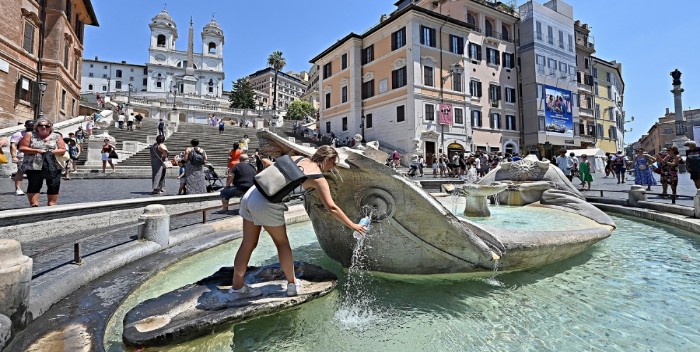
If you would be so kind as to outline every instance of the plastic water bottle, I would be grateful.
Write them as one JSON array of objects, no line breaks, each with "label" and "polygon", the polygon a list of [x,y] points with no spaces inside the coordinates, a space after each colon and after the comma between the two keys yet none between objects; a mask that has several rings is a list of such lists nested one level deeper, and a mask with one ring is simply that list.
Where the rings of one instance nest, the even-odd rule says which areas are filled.
[{"label": "plastic water bottle", "polygon": [[[367,216],[360,219],[359,224],[362,225],[366,226],[368,232],[371,226],[371,216]],[[366,236],[357,231],[353,231],[353,237],[358,240]]]}]

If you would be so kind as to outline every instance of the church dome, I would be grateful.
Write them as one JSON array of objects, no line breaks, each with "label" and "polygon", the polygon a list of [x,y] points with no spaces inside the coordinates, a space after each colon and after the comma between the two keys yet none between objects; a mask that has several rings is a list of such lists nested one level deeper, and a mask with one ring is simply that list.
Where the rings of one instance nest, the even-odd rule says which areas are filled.
[{"label": "church dome", "polygon": [[167,11],[167,10],[164,9],[152,19],[152,24],[161,24],[166,26],[169,27],[175,28],[176,26],[174,21]]},{"label": "church dome", "polygon": [[204,26],[203,31],[205,33],[210,33],[218,35],[223,35],[223,32],[221,27],[218,23],[213,17],[212,19],[208,24]]}]

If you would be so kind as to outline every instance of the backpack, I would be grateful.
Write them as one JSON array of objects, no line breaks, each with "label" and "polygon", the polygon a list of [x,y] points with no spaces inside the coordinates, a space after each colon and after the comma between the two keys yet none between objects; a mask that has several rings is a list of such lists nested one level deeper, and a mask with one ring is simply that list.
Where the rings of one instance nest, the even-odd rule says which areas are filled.
[{"label": "backpack", "polygon": [[195,166],[200,166],[205,164],[204,156],[198,151],[198,148],[193,148],[190,154],[189,159],[190,163]]},{"label": "backpack", "polygon": [[616,165],[620,166],[624,164],[624,160],[622,156],[617,156],[613,162],[614,165]]},{"label": "backpack", "polygon": [[275,160],[274,164],[268,167],[256,175],[254,179],[254,183],[256,187],[264,197],[273,203],[278,203],[283,202],[286,196],[308,179],[308,176],[304,174],[302,169],[297,165],[303,158],[293,161],[289,155],[283,155]]}]

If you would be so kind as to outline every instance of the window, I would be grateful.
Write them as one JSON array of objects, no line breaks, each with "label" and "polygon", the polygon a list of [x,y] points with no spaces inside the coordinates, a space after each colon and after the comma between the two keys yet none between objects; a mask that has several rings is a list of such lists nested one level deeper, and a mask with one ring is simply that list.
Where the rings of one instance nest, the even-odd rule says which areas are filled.
[{"label": "window", "polygon": [[582,123],[580,123],[578,124],[579,128],[579,135],[584,135],[585,133],[585,125]]},{"label": "window", "polygon": [[144,75],[147,75],[148,74],[148,70],[147,67],[144,67],[143,72]]},{"label": "window", "polygon": [[609,131],[609,138],[613,139],[617,139],[617,130],[615,126],[610,126]]},{"label": "window", "polygon": [[403,122],[405,119],[405,106],[401,105],[402,106],[397,106],[396,111],[396,122]]},{"label": "window", "polygon": [[505,118],[506,126],[506,130],[510,130],[514,131],[517,130],[516,125],[516,120],[514,115],[506,115]]},{"label": "window", "polygon": [[323,78],[325,79],[330,77],[331,75],[332,77],[332,63],[330,62],[326,64],[325,64],[323,68]]},{"label": "window", "polygon": [[366,64],[374,60],[374,54],[373,45],[370,45],[370,46],[362,50],[362,65]]},{"label": "window", "polygon": [[21,76],[17,83],[18,87],[17,88],[17,98],[31,103],[33,90],[32,89],[34,85],[32,81],[28,77]]},{"label": "window", "polygon": [[573,52],[573,36],[574,35],[570,34],[568,36],[568,50],[569,52]]},{"label": "window", "polygon": [[120,81],[115,81],[115,89],[121,89],[122,87],[122,82]]},{"label": "window", "polygon": [[593,67],[592,69],[592,73],[593,77],[597,79],[598,77],[598,72],[597,68]]},{"label": "window", "polygon": [[331,107],[331,93],[326,93],[325,98],[325,108],[327,109]]},{"label": "window", "polygon": [[329,121],[327,121],[325,127],[326,125],[326,133],[331,133],[331,122]]},{"label": "window", "polygon": [[501,91],[500,86],[492,84],[490,84],[489,89],[489,100],[492,101],[500,101],[501,99]]},{"label": "window", "polygon": [[69,62],[70,44],[67,42],[65,42],[64,49],[64,56],[63,65],[67,70],[69,67]]},{"label": "window", "polygon": [[449,36],[450,42],[450,52],[453,53],[461,55],[465,54],[464,53],[464,38],[458,36],[452,35]]},{"label": "window", "polygon": [[501,129],[500,113],[492,113],[491,116],[491,128],[494,129]]},{"label": "window", "polygon": [[611,82],[611,74],[610,72],[606,72],[606,78],[607,82]]},{"label": "window", "polygon": [[462,86],[462,77],[461,73],[453,73],[452,76],[452,86],[454,91],[462,92],[463,91]]},{"label": "window", "polygon": [[430,66],[424,66],[424,79],[423,84],[427,86],[434,86],[434,68]]},{"label": "window", "polygon": [[505,101],[508,103],[515,103],[516,99],[515,89],[513,88],[505,87]]},{"label": "window", "polygon": [[105,85],[102,86],[102,91],[105,92],[107,91],[107,86]]},{"label": "window", "polygon": [[491,37],[493,37],[493,26],[490,20],[485,20],[485,35]]},{"label": "window", "polygon": [[455,108],[454,110],[454,114],[455,124],[464,124],[464,122],[463,109],[459,108]]},{"label": "window", "polygon": [[598,82],[595,82],[594,87],[594,94],[597,96],[599,96],[599,87]]},{"label": "window", "polygon": [[143,78],[142,83],[143,86],[147,86],[147,78]]},{"label": "window", "polygon": [[599,104],[595,104],[595,118],[600,118],[600,106]]},{"label": "window", "polygon": [[90,73],[88,73],[89,78],[90,77],[94,77],[94,75],[91,71]]},{"label": "window", "polygon": [[343,103],[347,102],[347,86],[343,86],[342,88],[341,86],[341,103]]},{"label": "window", "polygon": [[501,30],[501,39],[505,40],[509,40],[509,28],[504,25],[502,25]]},{"label": "window", "polygon": [[209,42],[208,45],[208,53],[211,54],[216,54],[217,52],[217,45],[213,42]]},{"label": "window", "polygon": [[342,131],[347,131],[348,129],[348,122],[347,117],[343,117],[341,120],[342,127]]},{"label": "window", "polygon": [[121,78],[122,76],[122,70],[116,70],[116,78]]},{"label": "window", "polygon": [[472,122],[471,120],[472,127],[482,127],[482,115],[480,110],[472,110],[471,112],[471,116]]},{"label": "window", "polygon": [[134,77],[129,77],[129,81],[134,81]]},{"label": "window", "polygon": [[430,121],[434,121],[435,119],[435,106],[432,104],[425,104],[425,120]]},{"label": "window", "polygon": [[372,128],[373,122],[373,118],[372,114],[367,114],[365,117],[365,128]]},{"label": "window", "polygon": [[162,88],[162,82],[158,81],[156,83],[156,88]]},{"label": "window", "polygon": [[559,62],[559,70],[565,74],[567,73],[567,64],[563,62]]},{"label": "window", "polygon": [[500,63],[500,55],[499,51],[491,48],[486,48],[487,52],[487,64],[499,65]]},{"label": "window", "polygon": [[607,87],[607,97],[608,99],[612,99],[612,88],[609,84]]},{"label": "window", "polygon": [[88,86],[88,90],[90,91],[94,90],[94,88],[93,84],[89,84]]},{"label": "window", "polygon": [[428,27],[424,26],[420,26],[420,42],[422,45],[426,45],[432,47],[436,47],[436,30],[433,28]]},{"label": "window", "polygon": [[392,71],[392,89],[394,89],[402,87],[406,85],[407,83],[406,75],[407,75],[406,67],[405,66],[403,67]]},{"label": "window", "polygon": [[341,57],[341,70],[343,70],[347,68],[347,63],[348,65],[347,58],[347,53],[344,53]]},{"label": "window", "polygon": [[480,45],[473,43],[469,43],[469,58],[473,60],[481,60],[481,45]]},{"label": "window", "polygon": [[541,66],[545,66],[546,64],[546,60],[545,56],[541,55],[537,54],[539,55],[536,55],[536,64]]},{"label": "window", "polygon": [[552,26],[548,26],[548,33],[547,40],[548,44],[553,44],[554,42],[553,34],[553,30]]},{"label": "window", "polygon": [[65,110],[66,98],[66,90],[62,90],[61,99],[61,110]]},{"label": "window", "polygon": [[26,51],[33,54],[34,44],[34,36],[35,28],[29,21],[25,21],[24,29],[23,48]]},{"label": "window", "polygon": [[72,74],[74,78],[77,78],[78,68],[78,61],[76,58],[73,63],[73,72]]},{"label": "window", "polygon": [[604,136],[603,130],[604,132],[603,126],[602,124],[598,124],[596,125],[597,129],[597,136],[602,137]]},{"label": "window", "polygon": [[470,84],[469,88],[470,92],[470,95],[474,97],[481,97],[482,95],[482,87],[481,82],[474,80],[470,80]]},{"label": "window", "polygon": [[166,39],[165,35],[161,34],[157,36],[157,47],[165,47],[166,45]]},{"label": "window", "polygon": [[540,21],[536,21],[536,36],[537,40],[542,40],[542,25]]},{"label": "window", "polygon": [[514,54],[505,52],[502,54],[503,58],[503,66],[506,68],[514,68]]},{"label": "window", "polygon": [[559,42],[559,48],[563,49],[565,48],[564,43],[564,34],[562,30],[559,30],[558,35],[559,33],[559,38],[558,36]]},{"label": "window", "polygon": [[406,45],[406,28],[404,27],[399,30],[395,32],[392,33],[391,46],[391,51],[396,50]]},{"label": "window", "polygon": [[557,61],[555,59],[551,59],[551,57],[548,61],[548,68],[556,70],[557,68]]},{"label": "window", "polygon": [[466,19],[467,17],[467,23],[473,26],[476,26],[476,20],[474,16],[470,13],[468,13]]},{"label": "window", "polygon": [[72,4],[70,0],[66,0],[66,5],[65,14],[69,22],[71,21],[72,15]]},{"label": "window", "polygon": [[374,80],[371,80],[367,82],[363,82],[361,92],[362,95],[362,99],[366,99],[370,98],[374,96]]}]

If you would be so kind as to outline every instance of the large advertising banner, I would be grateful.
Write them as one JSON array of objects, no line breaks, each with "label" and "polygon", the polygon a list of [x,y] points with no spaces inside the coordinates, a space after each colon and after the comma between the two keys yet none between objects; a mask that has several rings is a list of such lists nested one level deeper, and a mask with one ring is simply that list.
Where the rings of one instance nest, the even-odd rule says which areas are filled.
[{"label": "large advertising banner", "polygon": [[453,119],[452,104],[442,103],[439,106],[438,116],[439,118],[439,124],[444,125],[452,125],[453,123]]},{"label": "large advertising banner", "polygon": [[570,91],[545,85],[544,105],[545,107],[545,130],[548,135],[554,135],[568,137],[573,137],[574,133],[573,127],[572,104],[572,95]]}]

